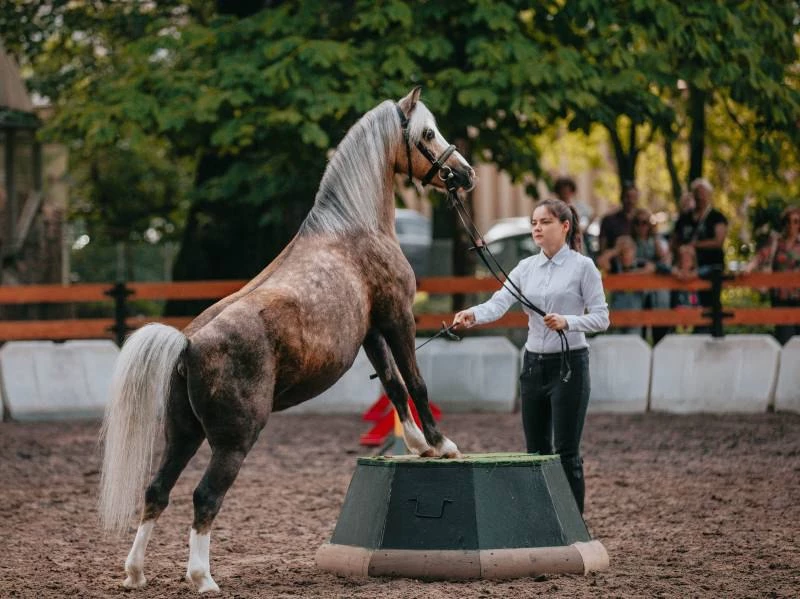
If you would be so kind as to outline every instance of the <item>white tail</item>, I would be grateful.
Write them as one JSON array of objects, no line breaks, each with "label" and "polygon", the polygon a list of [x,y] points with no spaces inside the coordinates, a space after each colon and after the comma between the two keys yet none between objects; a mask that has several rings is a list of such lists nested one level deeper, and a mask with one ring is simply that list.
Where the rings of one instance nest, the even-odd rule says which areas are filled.
[{"label": "white tail", "polygon": [[175,364],[188,344],[188,339],[177,329],[159,324],[150,324],[139,329],[127,339],[117,359],[112,381],[111,397],[106,409],[100,436],[105,442],[100,494],[100,514],[105,528],[116,532],[124,530],[131,518],[138,511],[150,471],[154,445]]}]

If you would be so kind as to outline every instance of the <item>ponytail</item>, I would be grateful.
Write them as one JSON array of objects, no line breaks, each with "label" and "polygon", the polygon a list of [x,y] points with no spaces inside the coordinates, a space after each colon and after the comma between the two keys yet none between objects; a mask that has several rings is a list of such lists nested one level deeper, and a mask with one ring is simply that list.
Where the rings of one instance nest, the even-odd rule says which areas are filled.
[{"label": "ponytail", "polygon": [[567,234],[567,242],[570,248],[575,251],[581,253],[583,248],[583,241],[579,223],[579,217],[576,208],[570,204],[568,206],[570,213],[570,228]]}]

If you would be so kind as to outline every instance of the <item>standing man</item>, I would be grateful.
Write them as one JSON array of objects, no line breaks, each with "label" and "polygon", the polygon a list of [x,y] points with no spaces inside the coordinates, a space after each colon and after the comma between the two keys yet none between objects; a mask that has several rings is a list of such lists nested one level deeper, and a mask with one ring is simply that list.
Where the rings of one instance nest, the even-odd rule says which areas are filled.
[{"label": "standing man", "polygon": [[606,250],[615,247],[616,241],[620,236],[630,236],[632,233],[632,221],[633,215],[638,206],[639,197],[637,188],[632,181],[624,181],[621,193],[621,208],[617,211],[606,215],[601,222],[599,238],[599,254],[601,254]]},{"label": "standing man", "polygon": [[[676,257],[681,246],[689,246],[695,251],[698,269],[716,267],[724,269],[724,258],[723,245],[728,229],[728,222],[725,216],[719,211],[713,208],[711,199],[713,187],[706,178],[698,178],[691,182],[690,189],[695,201],[694,209],[682,213],[676,222],[671,239],[671,246]],[[698,297],[700,305],[707,308],[711,307],[714,299],[709,291],[698,292]]]}]

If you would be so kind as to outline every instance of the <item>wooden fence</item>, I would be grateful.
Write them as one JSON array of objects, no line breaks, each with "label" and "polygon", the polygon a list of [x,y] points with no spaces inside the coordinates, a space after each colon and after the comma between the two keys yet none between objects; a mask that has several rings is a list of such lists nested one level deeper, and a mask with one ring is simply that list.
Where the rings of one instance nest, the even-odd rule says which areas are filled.
[{"label": "wooden fence", "polygon": [[[54,340],[100,338],[113,338],[119,341],[126,330],[132,330],[148,322],[160,322],[183,328],[191,321],[192,316],[164,318],[127,316],[126,303],[135,300],[213,300],[221,298],[241,288],[246,280],[218,281],[151,283],[130,283],[124,286],[107,284],[0,286],[0,304],[13,305],[38,304],[61,304],[95,302],[115,302],[117,318],[95,318],[39,320],[0,321],[0,341],[19,340]],[[711,324],[711,317],[700,307],[682,307],[673,309],[635,310],[615,310],[611,312],[612,326],[623,327],[646,326],[694,326]],[[604,289],[609,292],[665,289],[672,290],[698,291],[710,288],[711,282],[703,280],[682,281],[670,276],[634,274],[604,276]],[[800,324],[800,308],[735,308],[724,306],[725,325],[763,325]],[[494,278],[439,277],[420,279],[419,290],[432,294],[479,293],[496,291],[501,286]],[[723,288],[800,288],[800,273],[753,273],[725,279],[722,283]],[[418,331],[438,330],[443,322],[452,322],[453,313],[424,313],[417,316]],[[522,312],[512,312],[495,322],[480,328],[510,328],[527,326],[527,318]]]}]

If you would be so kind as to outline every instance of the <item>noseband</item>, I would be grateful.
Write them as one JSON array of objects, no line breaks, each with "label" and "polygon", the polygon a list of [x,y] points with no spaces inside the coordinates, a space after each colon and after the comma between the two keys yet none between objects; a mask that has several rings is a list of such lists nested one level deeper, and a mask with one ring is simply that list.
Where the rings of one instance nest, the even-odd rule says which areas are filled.
[{"label": "noseband", "polygon": [[[431,167],[421,181],[423,185],[427,185],[437,173],[450,189],[451,185],[455,185],[452,175],[452,170],[444,165],[446,161],[453,153],[456,149],[455,145],[450,144],[437,158],[421,141],[417,141],[416,146],[419,151],[431,163]],[[411,154],[411,147],[409,133],[409,120],[399,105],[395,104],[401,122],[406,148],[408,168],[408,182],[411,183],[412,179]]]}]

